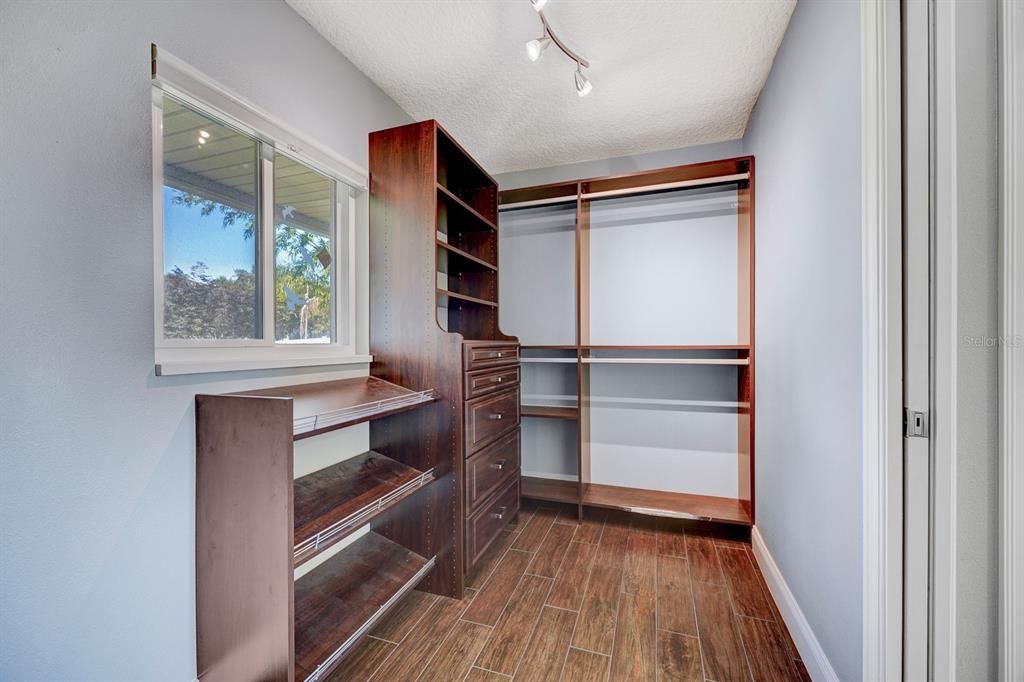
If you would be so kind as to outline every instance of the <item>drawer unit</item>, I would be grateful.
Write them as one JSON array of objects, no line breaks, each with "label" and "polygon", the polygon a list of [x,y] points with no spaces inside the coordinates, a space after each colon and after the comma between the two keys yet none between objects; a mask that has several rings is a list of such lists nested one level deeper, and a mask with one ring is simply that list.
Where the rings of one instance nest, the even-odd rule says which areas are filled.
[{"label": "drawer unit", "polygon": [[466,507],[469,515],[490,495],[512,478],[518,478],[520,465],[520,435],[517,429],[466,460],[465,473]]},{"label": "drawer unit", "polygon": [[467,400],[508,388],[517,387],[520,383],[520,367],[516,365],[497,369],[487,369],[471,371],[465,374],[465,396]]},{"label": "drawer unit", "polygon": [[466,371],[509,365],[519,365],[519,346],[513,343],[509,344],[464,345],[464,363]]},{"label": "drawer unit", "polygon": [[519,423],[520,396],[518,388],[474,399],[465,403],[464,418],[465,456],[473,454],[483,446],[510,430],[518,427]]},{"label": "drawer unit", "polygon": [[516,476],[495,496],[476,513],[468,518],[466,524],[465,560],[467,570],[473,566],[514,516],[518,513],[520,500],[520,478]]}]

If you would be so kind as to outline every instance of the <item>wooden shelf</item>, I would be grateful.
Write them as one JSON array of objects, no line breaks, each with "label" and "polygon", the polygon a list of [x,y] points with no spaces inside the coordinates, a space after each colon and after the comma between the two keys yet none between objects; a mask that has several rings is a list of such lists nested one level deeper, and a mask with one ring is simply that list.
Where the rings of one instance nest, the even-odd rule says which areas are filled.
[{"label": "wooden shelf", "polygon": [[[617,509],[640,514],[713,521],[741,525],[751,525],[750,507],[748,502],[740,499],[717,497],[596,484],[586,482],[583,486],[583,504],[588,506]],[[522,481],[522,497],[548,501],[577,503],[577,482],[523,476]]]},{"label": "wooden shelf", "polygon": [[443,298],[450,298],[479,305],[496,308],[498,304],[496,302],[478,298],[459,293],[444,289],[437,288],[437,294]]},{"label": "wooden shelf", "polygon": [[574,481],[568,481],[535,477],[523,476],[521,480],[521,497],[537,500],[576,504],[578,500],[578,483]]},{"label": "wooden shelf", "polygon": [[709,365],[742,366],[749,365],[751,361],[747,358],[582,358],[582,364],[659,364],[682,365]]},{"label": "wooden shelf", "polygon": [[424,472],[401,463],[374,451],[369,451],[297,479],[294,484],[294,565],[299,565],[340,540],[376,516],[392,507],[434,479],[433,469]]},{"label": "wooden shelf", "polygon": [[579,418],[579,409],[574,407],[533,405],[521,405],[519,414],[523,417],[531,417],[560,419],[575,420]]},{"label": "wooden shelf", "polygon": [[470,268],[475,269],[485,269],[495,271],[499,268],[496,266],[467,252],[455,247],[444,241],[437,239],[436,242],[437,246],[445,250],[459,261]]},{"label": "wooden shelf", "polygon": [[414,391],[375,377],[359,377],[351,379],[281,387],[245,392],[237,395],[282,398],[291,398],[293,402],[293,433],[296,440],[414,409],[438,399],[434,389]]},{"label": "wooden shelf", "polygon": [[296,681],[315,680],[327,674],[352,648],[404,595],[411,591],[434,565],[435,558],[427,559],[375,533],[369,532],[341,552],[296,581],[294,591],[294,640]]},{"label": "wooden shelf", "polygon": [[577,349],[577,345],[525,345],[521,344],[521,348],[525,350],[571,350],[575,351]]},{"label": "wooden shelf", "polygon": [[471,228],[475,226],[479,229],[489,229],[495,231],[499,230],[497,225],[493,222],[485,217],[442,184],[436,182],[436,186],[440,198],[448,202],[449,205],[461,211],[463,215],[470,218],[472,222],[466,226]]},{"label": "wooden shelf", "polygon": [[577,357],[521,357],[520,361],[524,363],[537,363],[542,364],[546,363],[551,364],[577,364]]}]

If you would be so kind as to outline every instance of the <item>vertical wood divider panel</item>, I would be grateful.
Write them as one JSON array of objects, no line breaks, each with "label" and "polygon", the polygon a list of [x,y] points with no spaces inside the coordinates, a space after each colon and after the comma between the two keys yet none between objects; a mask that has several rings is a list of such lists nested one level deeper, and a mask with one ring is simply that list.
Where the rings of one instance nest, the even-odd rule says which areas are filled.
[{"label": "vertical wood divider panel", "polygon": [[205,682],[232,682],[239,679],[290,682],[294,681],[293,518],[292,512],[293,480],[292,399],[210,395],[196,395],[196,523],[197,677]]},{"label": "vertical wood divider panel", "polygon": [[578,479],[578,521],[583,522],[583,500],[584,488],[591,480],[590,437],[590,366],[583,363],[584,347],[590,344],[590,201],[582,199],[582,193],[586,191],[586,183],[577,183],[577,251],[576,256],[577,316],[577,404],[579,408],[578,429],[577,465]]}]

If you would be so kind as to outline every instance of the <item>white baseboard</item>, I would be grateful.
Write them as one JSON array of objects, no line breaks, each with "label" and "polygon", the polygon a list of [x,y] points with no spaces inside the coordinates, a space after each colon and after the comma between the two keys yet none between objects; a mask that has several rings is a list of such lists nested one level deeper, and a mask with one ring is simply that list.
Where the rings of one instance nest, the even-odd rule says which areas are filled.
[{"label": "white baseboard", "polygon": [[752,548],[758,564],[773,597],[789,630],[803,662],[814,682],[839,682],[838,677],[777,565],[771,555],[758,528],[754,526],[751,534]]}]

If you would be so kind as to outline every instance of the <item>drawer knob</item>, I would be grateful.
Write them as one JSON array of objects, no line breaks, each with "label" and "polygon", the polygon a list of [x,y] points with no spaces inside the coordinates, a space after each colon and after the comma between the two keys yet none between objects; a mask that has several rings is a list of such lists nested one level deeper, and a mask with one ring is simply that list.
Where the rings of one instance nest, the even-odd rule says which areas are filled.
[{"label": "drawer knob", "polygon": [[507,509],[506,505],[501,507],[499,507],[497,512],[491,514],[492,518],[499,520],[503,519]]},{"label": "drawer knob", "polygon": [[490,465],[495,469],[498,470],[503,470],[506,463],[507,463],[507,459],[504,459]]},{"label": "drawer knob", "polygon": [[499,358],[503,357],[503,353],[498,351],[497,356]]},{"label": "drawer knob", "polygon": [[503,413],[498,412],[500,413],[493,413],[489,415],[490,419],[495,420],[502,420],[503,418]]},{"label": "drawer knob", "polygon": [[500,376],[492,378],[492,383],[500,383],[503,381],[503,377]]}]

